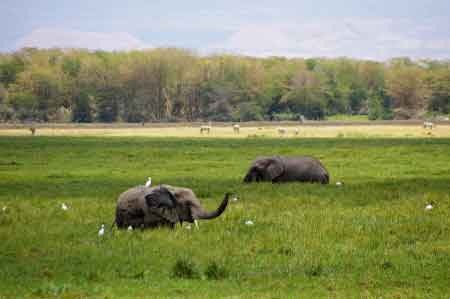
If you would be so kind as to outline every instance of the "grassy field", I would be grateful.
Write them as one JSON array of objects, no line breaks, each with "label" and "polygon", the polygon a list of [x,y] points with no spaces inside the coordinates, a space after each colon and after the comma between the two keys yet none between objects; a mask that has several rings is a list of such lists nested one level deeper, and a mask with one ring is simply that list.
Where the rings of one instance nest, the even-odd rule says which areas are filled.
[{"label": "grassy field", "polygon": [[[0,145],[0,298],[302,298],[450,298],[450,138],[280,138],[153,138],[133,137],[1,136]],[[199,230],[178,227],[173,231],[162,229],[151,231],[118,231],[110,233],[117,196],[129,187],[144,183],[149,175],[155,182],[191,187],[207,208],[215,208],[227,191],[237,192],[239,200],[231,203],[221,218],[201,222]],[[277,153],[285,155],[312,155],[321,159],[331,174],[331,185],[292,184],[274,185],[268,183],[244,185],[241,180],[250,162],[257,156]],[[107,233],[102,239],[96,235],[102,222],[107,224]],[[435,207],[431,210],[424,210],[428,202]],[[61,209],[62,202],[69,207],[66,211]],[[254,225],[245,225],[246,220],[252,220]],[[345,184],[336,187],[337,180]]]},{"label": "grassy field", "polygon": [[353,121],[369,121],[368,116],[366,115],[352,115],[342,114],[338,114],[336,115],[329,116],[328,115],[327,120],[336,120]]},{"label": "grassy field", "polygon": [[[210,134],[200,134],[199,125],[172,124],[172,126],[165,126],[148,124],[144,127],[137,125],[127,127],[115,124],[103,125],[96,125],[94,124],[86,126],[68,125],[37,127],[36,136],[52,136],[115,137],[130,137],[134,136],[145,137],[168,137],[191,138],[300,138],[450,138],[450,123],[440,124],[431,130],[422,128],[421,124],[413,125],[388,125],[390,124],[376,125],[371,124],[365,125],[323,125],[327,123],[322,121],[320,125],[296,125],[292,122],[286,123],[278,122],[280,123],[262,123],[256,126],[257,122],[249,125],[242,124],[239,134],[235,134],[231,124],[216,126],[212,127]],[[25,127],[19,128],[10,128],[0,127],[0,136],[31,136],[29,127]],[[283,127],[287,128],[287,134],[281,137],[278,132],[278,127]],[[299,131],[295,135],[295,129]]]}]

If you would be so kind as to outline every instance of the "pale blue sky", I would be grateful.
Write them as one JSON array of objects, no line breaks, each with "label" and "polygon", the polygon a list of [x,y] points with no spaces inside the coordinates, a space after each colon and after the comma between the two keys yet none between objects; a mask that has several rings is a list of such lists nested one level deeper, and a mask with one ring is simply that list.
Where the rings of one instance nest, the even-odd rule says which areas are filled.
[{"label": "pale blue sky", "polygon": [[450,1],[436,0],[413,1],[399,0],[358,1],[354,0],[331,1],[319,0],[309,1],[295,0],[266,1],[262,0],[196,1],[116,1],[112,0],[88,1],[49,1],[0,0],[0,51],[10,51],[24,46],[47,47],[78,47],[94,49],[117,50],[171,46],[194,49],[201,53],[226,52],[249,55],[262,56],[276,55],[305,57],[318,56],[335,57],[344,56],[382,60],[398,56],[409,56],[415,58],[450,58]]}]

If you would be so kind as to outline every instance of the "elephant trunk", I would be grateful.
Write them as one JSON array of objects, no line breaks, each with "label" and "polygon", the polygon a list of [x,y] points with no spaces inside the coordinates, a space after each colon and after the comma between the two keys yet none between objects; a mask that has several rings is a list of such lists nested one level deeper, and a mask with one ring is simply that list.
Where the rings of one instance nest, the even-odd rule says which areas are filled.
[{"label": "elephant trunk", "polygon": [[225,210],[228,204],[230,193],[226,193],[224,198],[222,202],[218,208],[214,211],[208,212],[203,210],[194,217],[196,219],[212,219],[217,217],[221,215]]},{"label": "elephant trunk", "polygon": [[243,180],[244,183],[250,183],[254,181],[257,181],[257,173],[252,167],[247,173]]}]

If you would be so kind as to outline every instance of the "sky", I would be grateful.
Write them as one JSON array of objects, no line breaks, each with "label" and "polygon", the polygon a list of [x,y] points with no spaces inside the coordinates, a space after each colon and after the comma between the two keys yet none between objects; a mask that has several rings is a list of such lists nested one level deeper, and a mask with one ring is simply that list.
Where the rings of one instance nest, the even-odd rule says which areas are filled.
[{"label": "sky", "polygon": [[390,58],[408,56],[414,59],[450,59],[450,0],[359,0],[309,0],[280,0],[274,1],[258,0],[230,0],[226,1],[202,0],[181,1],[135,0],[122,1],[110,0],[80,0],[76,1],[58,0],[0,0],[0,52],[7,52],[26,47],[50,48],[55,47],[112,50],[128,50],[161,47],[174,47],[191,49],[202,55],[217,53],[228,53],[261,57],[274,56],[299,57],[348,57],[361,59],[386,60]]}]

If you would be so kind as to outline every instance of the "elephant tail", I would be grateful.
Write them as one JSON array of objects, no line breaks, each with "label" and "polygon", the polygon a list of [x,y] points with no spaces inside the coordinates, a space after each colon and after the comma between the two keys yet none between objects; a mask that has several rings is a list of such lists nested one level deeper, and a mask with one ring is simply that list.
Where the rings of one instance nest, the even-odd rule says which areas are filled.
[{"label": "elephant tail", "polygon": [[212,219],[217,217],[221,215],[225,210],[228,204],[229,198],[231,194],[230,193],[226,193],[224,198],[220,205],[216,210],[211,212],[203,211],[201,213],[197,214],[195,218],[198,219]]}]

